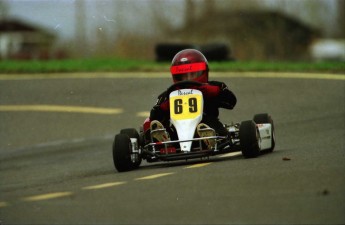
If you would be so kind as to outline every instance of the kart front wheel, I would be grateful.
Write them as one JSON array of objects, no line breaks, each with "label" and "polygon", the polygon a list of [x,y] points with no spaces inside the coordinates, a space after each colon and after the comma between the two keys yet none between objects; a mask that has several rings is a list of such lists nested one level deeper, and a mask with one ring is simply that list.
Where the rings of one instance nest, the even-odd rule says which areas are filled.
[{"label": "kart front wheel", "polygon": [[123,172],[128,171],[133,169],[133,164],[131,160],[131,153],[132,145],[130,139],[127,135],[123,134],[117,134],[115,137],[113,145],[113,159],[114,165],[118,172]]},{"label": "kart front wheel", "polygon": [[271,152],[274,150],[275,146],[275,134],[274,123],[272,118],[269,114],[265,113],[261,113],[263,114],[256,114],[253,119],[256,124],[262,124],[267,123],[271,124],[271,132],[272,136],[271,143],[271,148],[264,151]]},{"label": "kart front wheel", "polygon": [[[136,129],[132,128],[126,128],[128,129],[123,129],[120,131],[120,135],[121,134],[127,135],[129,138],[133,138],[137,139],[138,146],[142,145],[141,144],[141,142],[139,134]],[[142,161],[142,158],[140,154],[138,154],[136,158],[136,160],[133,164],[133,169],[135,169],[139,167]]]},{"label": "kart front wheel", "polygon": [[239,131],[240,144],[242,153],[245,158],[251,158],[256,157],[258,156],[260,152],[259,141],[259,134],[258,130],[254,121],[250,120],[246,121],[243,121],[240,126]]}]

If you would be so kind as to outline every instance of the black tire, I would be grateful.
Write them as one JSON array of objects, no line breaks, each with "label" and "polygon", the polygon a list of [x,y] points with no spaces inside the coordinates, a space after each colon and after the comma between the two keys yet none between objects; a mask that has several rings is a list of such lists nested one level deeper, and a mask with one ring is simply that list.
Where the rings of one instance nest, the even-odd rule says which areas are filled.
[{"label": "black tire", "polygon": [[255,122],[251,120],[247,120],[249,121],[243,121],[240,126],[239,131],[240,144],[242,153],[245,158],[251,158],[256,157],[260,154],[260,150],[258,142],[259,138],[259,135]]},{"label": "black tire", "polygon": [[273,126],[273,121],[270,115],[266,113],[260,113],[262,114],[258,114],[254,115],[253,119],[256,124],[265,123],[271,123]]},{"label": "black tire", "polygon": [[270,152],[272,152],[274,150],[275,146],[275,132],[274,123],[272,118],[269,114],[265,113],[261,113],[263,114],[256,114],[253,119],[256,124],[269,123],[271,124],[272,131],[271,129],[272,137],[272,147],[269,149],[265,151]]},{"label": "black tire", "polygon": [[157,44],[155,48],[156,60],[159,62],[166,61],[171,62],[171,61],[175,55],[176,54],[180,51],[186,49],[198,49],[198,47],[194,45],[185,43],[178,44],[170,43],[159,43],[161,44]]},{"label": "black tire", "polygon": [[135,130],[137,129],[131,128],[126,128],[128,129],[124,129],[120,130],[120,134],[124,134],[128,136],[130,138],[135,138],[139,139],[139,133]]},{"label": "black tire", "polygon": [[133,164],[131,160],[131,149],[132,145],[130,139],[127,135],[123,134],[117,134],[115,137],[113,145],[113,159],[114,165],[118,172],[123,172],[128,171],[133,169]]},{"label": "black tire", "polygon": [[231,53],[230,50],[227,45],[220,43],[216,43],[212,44],[208,44],[203,46],[201,46],[201,50],[209,62],[210,61],[225,61],[229,60],[229,54]]},{"label": "black tire", "polygon": [[[136,138],[138,143],[138,147],[140,147],[142,143],[141,142],[141,138],[140,140],[139,134],[136,129],[132,128],[128,128],[126,129],[122,129],[120,132],[120,134],[122,134],[126,135],[130,138]],[[132,161],[133,167],[133,169],[135,169],[139,167],[142,161],[142,157],[139,155],[138,156],[138,161],[134,163]]]}]

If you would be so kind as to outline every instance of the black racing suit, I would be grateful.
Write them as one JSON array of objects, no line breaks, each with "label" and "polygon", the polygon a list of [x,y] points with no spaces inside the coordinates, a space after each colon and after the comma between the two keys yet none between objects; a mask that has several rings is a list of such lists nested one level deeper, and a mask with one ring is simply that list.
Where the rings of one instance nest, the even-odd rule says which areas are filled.
[{"label": "black racing suit", "polygon": [[[204,99],[204,105],[203,118],[201,122],[206,124],[215,130],[217,135],[226,136],[228,135],[228,132],[218,118],[219,114],[219,108],[233,109],[236,104],[237,100],[235,95],[230,91],[225,83],[217,81],[210,81],[210,82],[199,87],[194,87],[203,93]],[[168,131],[172,137],[176,137],[170,129],[170,123],[169,97],[167,91],[166,91],[159,95],[156,105],[152,109],[150,113],[150,121],[156,120],[160,121]]]}]

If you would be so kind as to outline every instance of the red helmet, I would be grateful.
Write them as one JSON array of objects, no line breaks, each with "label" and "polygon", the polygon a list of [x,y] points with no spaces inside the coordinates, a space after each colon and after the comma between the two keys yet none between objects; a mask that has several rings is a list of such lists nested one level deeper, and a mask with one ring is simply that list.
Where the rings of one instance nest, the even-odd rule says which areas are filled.
[{"label": "red helmet", "polygon": [[172,61],[171,69],[170,69],[174,83],[181,81],[190,80],[199,82],[204,83],[208,83],[208,71],[209,71],[207,59],[205,57],[200,51],[193,49],[186,49],[177,53],[174,57]]}]

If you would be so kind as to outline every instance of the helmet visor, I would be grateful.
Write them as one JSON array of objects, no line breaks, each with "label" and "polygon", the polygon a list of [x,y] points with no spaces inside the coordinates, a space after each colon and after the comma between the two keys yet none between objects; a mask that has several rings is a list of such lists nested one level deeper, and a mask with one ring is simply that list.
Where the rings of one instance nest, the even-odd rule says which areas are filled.
[{"label": "helmet visor", "polygon": [[207,68],[207,66],[205,62],[201,62],[199,63],[185,64],[173,66],[171,68],[171,74],[173,75],[173,79],[175,82],[187,80],[194,80],[199,77],[203,75],[204,72]]},{"label": "helmet visor", "polygon": [[192,72],[190,73],[179,74],[173,75],[173,80],[176,82],[190,80],[195,80],[199,77],[202,76],[204,71],[200,71],[196,72]]}]

